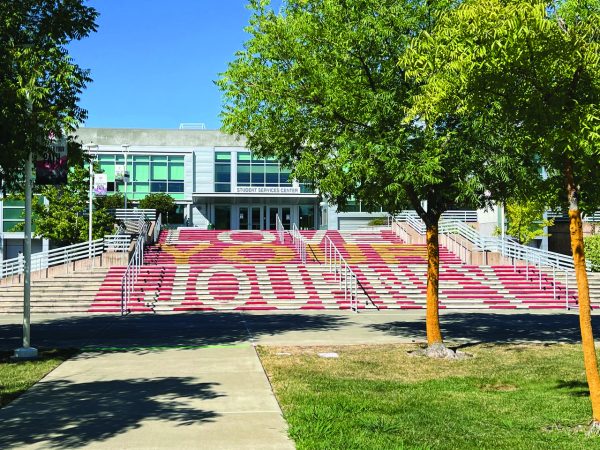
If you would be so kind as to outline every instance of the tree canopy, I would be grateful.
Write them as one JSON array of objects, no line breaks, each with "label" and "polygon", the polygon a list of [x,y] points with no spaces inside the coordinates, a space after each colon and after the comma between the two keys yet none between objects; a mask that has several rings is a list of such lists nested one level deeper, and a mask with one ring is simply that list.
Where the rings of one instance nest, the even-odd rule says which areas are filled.
[{"label": "tree canopy", "polygon": [[569,211],[571,246],[577,280],[580,323],[586,371],[593,411],[593,427],[600,430],[600,380],[591,324],[589,288],[586,270],[581,213],[598,209],[600,205],[600,22],[600,0],[564,0],[556,2],[533,0],[468,0],[441,19],[431,33],[422,32],[412,44],[406,59],[409,75],[422,83],[419,99],[413,107],[413,116],[431,120],[445,117],[448,111],[458,111],[462,114],[477,114],[491,125],[490,131],[510,129],[518,140],[522,157],[535,162],[547,172],[546,190],[554,194],[554,203]]},{"label": "tree canopy", "polygon": [[[52,144],[55,139],[66,138],[86,116],[86,112],[78,106],[79,95],[90,80],[88,71],[81,68],[71,60],[66,47],[69,42],[84,38],[96,29],[97,12],[94,8],[84,5],[84,0],[21,0],[0,2],[0,97],[2,101],[0,105],[0,180],[5,190],[18,189],[16,184],[20,181],[27,155],[31,150],[35,160],[54,156]],[[69,139],[69,146],[72,154],[81,153],[79,147]]]},{"label": "tree canopy", "polygon": [[145,209],[156,209],[157,216],[162,213],[162,219],[163,223],[168,223],[169,215],[173,216],[176,210],[176,204],[174,198],[166,193],[161,192],[157,193],[150,193],[140,200],[139,207]]},{"label": "tree canopy", "polygon": [[[372,210],[381,206],[390,213],[411,205],[428,226],[428,309],[437,311],[437,273],[439,265],[437,226],[441,213],[455,206],[483,207],[510,194],[529,171],[526,162],[515,163],[514,152],[505,135],[487,133],[487,124],[476,114],[448,114],[433,121],[407,116],[417,98],[421,82],[408,77],[402,62],[413,39],[423,30],[431,30],[436,22],[459,3],[448,0],[433,1],[362,0],[350,2],[339,0],[294,0],[286,2],[278,15],[270,9],[268,1],[253,0],[250,5],[253,12],[247,32],[252,35],[217,83],[224,92],[223,124],[226,131],[246,135],[249,148],[257,153],[276,157],[293,168],[293,176],[302,181],[312,181],[324,198],[342,207],[351,196]],[[431,340],[428,326],[428,340],[441,341],[439,328]]]}]

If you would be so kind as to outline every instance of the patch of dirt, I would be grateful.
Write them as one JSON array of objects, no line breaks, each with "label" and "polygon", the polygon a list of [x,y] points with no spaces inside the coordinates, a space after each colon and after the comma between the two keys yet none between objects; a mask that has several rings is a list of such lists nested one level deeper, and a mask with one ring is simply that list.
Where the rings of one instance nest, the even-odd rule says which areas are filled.
[{"label": "patch of dirt", "polygon": [[498,384],[489,384],[481,385],[480,388],[481,390],[491,392],[497,391],[504,392],[510,392],[518,390],[517,386],[513,385],[497,383]]},{"label": "patch of dirt", "polygon": [[447,347],[443,344],[434,344],[421,349],[416,350],[408,352],[409,356],[424,357],[442,359],[461,360],[471,358],[473,357],[473,355],[457,350],[455,351]]}]

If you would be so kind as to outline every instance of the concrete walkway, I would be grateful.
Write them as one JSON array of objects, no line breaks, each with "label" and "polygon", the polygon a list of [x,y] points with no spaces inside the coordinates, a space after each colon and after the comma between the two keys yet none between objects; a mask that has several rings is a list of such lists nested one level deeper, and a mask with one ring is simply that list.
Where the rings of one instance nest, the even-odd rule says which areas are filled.
[{"label": "concrete walkway", "polygon": [[[21,397],[0,411],[0,449],[17,448],[63,449],[74,448],[127,449],[264,449],[295,448],[287,436],[287,427],[252,344],[277,345],[329,345],[422,342],[425,336],[424,312],[395,311],[354,314],[350,312],[291,312],[219,313],[116,317],[112,316],[34,316],[32,334],[33,343],[40,348],[69,347],[83,349],[84,353],[64,363]],[[579,342],[577,313],[560,311],[552,313],[442,311],[441,322],[447,341],[459,344],[477,341],[512,342]],[[19,346],[21,333],[20,316],[0,316],[0,349],[9,350]]]},{"label": "concrete walkway", "polygon": [[107,353],[84,353],[64,363],[24,395],[0,411],[0,448],[27,448],[38,449],[61,448],[123,449],[291,449],[295,446],[287,437],[287,426],[253,347],[248,344],[216,348],[151,350]]}]

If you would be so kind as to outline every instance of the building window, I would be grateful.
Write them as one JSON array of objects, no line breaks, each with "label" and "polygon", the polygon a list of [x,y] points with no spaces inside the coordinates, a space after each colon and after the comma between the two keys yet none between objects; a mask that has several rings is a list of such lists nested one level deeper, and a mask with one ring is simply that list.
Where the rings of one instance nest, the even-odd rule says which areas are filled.
[{"label": "building window", "polygon": [[[130,175],[130,181],[127,186],[128,200],[139,200],[152,192],[163,192],[171,194],[177,199],[183,199],[185,170],[183,156],[151,155],[138,155],[129,153],[127,157],[127,165],[126,169]],[[100,154],[97,158],[101,168],[108,178],[108,193],[124,192],[125,185],[123,181],[115,181],[115,166],[124,164],[124,154]]]},{"label": "building window", "polygon": [[215,166],[214,181],[215,179],[214,188],[214,192],[231,192],[231,152],[215,152]]}]

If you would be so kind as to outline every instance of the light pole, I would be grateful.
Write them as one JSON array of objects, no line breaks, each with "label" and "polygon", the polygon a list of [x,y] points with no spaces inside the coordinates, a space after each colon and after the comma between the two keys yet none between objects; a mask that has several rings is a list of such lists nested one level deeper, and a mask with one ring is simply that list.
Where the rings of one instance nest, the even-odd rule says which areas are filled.
[{"label": "light pole", "polygon": [[89,157],[89,202],[88,209],[89,207],[88,215],[89,219],[88,230],[88,247],[89,251],[88,256],[91,260],[92,256],[92,247],[93,225],[93,178],[94,174],[93,167],[92,149],[98,149],[98,145],[91,142],[86,145]]},{"label": "light pole", "polygon": [[[32,153],[30,148],[28,154],[25,166],[25,212],[24,235],[23,253],[24,259],[24,279],[23,302],[23,346],[14,350],[14,355],[15,359],[32,359],[37,358],[38,352],[36,348],[30,346],[31,342],[30,331],[31,331],[30,314],[31,274],[31,244],[32,200],[32,181],[31,179],[33,170]],[[33,104],[30,93],[27,91],[27,102],[29,113],[32,114]]]},{"label": "light pole", "polygon": [[124,154],[124,171],[123,175],[124,185],[124,203],[125,215],[127,212],[127,185],[129,178],[129,173],[127,169],[127,159],[129,144],[123,144],[122,146]]}]

